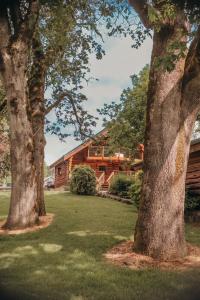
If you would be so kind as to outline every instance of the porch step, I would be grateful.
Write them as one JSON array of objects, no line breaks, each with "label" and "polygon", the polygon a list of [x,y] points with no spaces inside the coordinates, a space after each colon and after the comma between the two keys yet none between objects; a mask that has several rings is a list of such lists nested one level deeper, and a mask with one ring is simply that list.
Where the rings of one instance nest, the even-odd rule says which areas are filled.
[{"label": "porch step", "polygon": [[108,183],[105,183],[101,185],[101,190],[106,190],[107,191],[109,186]]}]

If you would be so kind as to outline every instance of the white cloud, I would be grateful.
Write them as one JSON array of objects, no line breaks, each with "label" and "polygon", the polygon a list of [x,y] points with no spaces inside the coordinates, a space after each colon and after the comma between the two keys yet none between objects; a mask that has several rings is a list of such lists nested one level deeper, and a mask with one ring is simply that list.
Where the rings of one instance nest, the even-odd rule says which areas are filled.
[{"label": "white cloud", "polygon": [[130,37],[124,38],[115,38],[113,37],[106,40],[106,56],[100,61],[96,61],[94,55],[91,59],[91,73],[96,77],[104,79],[110,79],[115,82],[118,81],[122,85],[127,82],[129,76],[140,71],[143,66],[150,61],[150,58],[152,43],[151,39],[147,39],[144,43],[139,49],[135,49],[131,47],[132,41]]}]

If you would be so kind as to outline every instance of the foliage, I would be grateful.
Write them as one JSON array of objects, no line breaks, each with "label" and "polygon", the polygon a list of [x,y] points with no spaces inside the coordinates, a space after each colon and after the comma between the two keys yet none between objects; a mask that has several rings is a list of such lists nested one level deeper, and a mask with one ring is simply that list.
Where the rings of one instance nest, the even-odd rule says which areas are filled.
[{"label": "foliage", "polygon": [[[87,80],[87,75],[89,71],[88,64],[88,57],[93,50],[99,58],[103,56],[103,50],[94,37],[94,31],[90,30],[90,26],[92,21],[88,11],[90,5],[83,0],[81,1],[68,1],[67,3],[60,1],[55,5],[44,4],[41,9],[38,30],[38,38],[40,41],[42,54],[45,58],[43,62],[45,66],[46,74],[45,73],[46,83],[46,88],[48,88],[48,96],[45,103],[47,110],[52,106],[52,110],[55,107],[54,118],[50,118],[46,119],[46,131],[56,135],[61,139],[73,134],[77,137],[85,138],[84,134],[90,134],[92,126],[95,126],[95,119],[83,109],[83,102],[87,100],[86,96],[81,92],[82,86],[82,81]],[[82,11],[84,4],[86,11]],[[61,102],[56,100],[61,97]],[[61,94],[66,96],[60,97]]]},{"label": "foliage", "polygon": [[[105,53],[103,46],[103,40],[102,31],[106,32],[109,36],[118,35],[125,35],[129,34],[134,40],[134,46],[138,47],[145,38],[147,34],[147,30],[143,28],[128,4],[125,0],[113,1],[107,0],[102,2],[101,0],[90,1],[84,0],[71,0],[66,2],[61,0],[53,4],[48,1],[42,1],[38,30],[46,65],[46,86],[50,92],[46,101],[46,106],[51,107],[55,102],[55,112],[53,120],[48,118],[46,121],[46,131],[52,134],[56,134],[61,140],[73,133],[76,139],[84,139],[91,135],[93,127],[96,125],[96,119],[84,109],[84,102],[88,99],[82,92],[84,83],[90,81],[89,70],[89,58],[92,52],[95,54],[97,59],[101,59]],[[66,94],[60,102],[54,101],[67,91],[71,93],[71,98]]]},{"label": "foliage", "polygon": [[189,190],[186,190],[185,201],[185,211],[198,210],[200,210],[200,195],[196,194],[193,192]]},{"label": "foliage", "polygon": [[133,202],[137,208],[138,209],[139,209],[139,205],[141,194],[141,189],[142,183],[143,173],[142,171],[138,171],[134,176],[133,178],[132,185],[131,185],[129,193],[130,193],[130,197]]},{"label": "foliage", "polygon": [[[187,39],[191,41],[193,39],[194,35],[197,30],[200,20],[200,8],[198,0],[191,0],[193,1],[185,0],[156,0],[148,6],[148,19],[149,25],[154,31],[161,32],[166,26],[170,27],[175,24],[177,12],[181,10],[184,12],[181,17],[185,18],[185,25],[183,28],[179,28],[176,34],[176,39],[167,47],[165,52],[154,60],[155,66],[169,72],[173,70],[177,61],[182,58],[186,58],[188,48]],[[190,26],[188,25],[190,21]]]},{"label": "foliage", "polygon": [[129,176],[122,174],[119,173],[119,174],[113,176],[109,189],[109,191],[111,194],[118,195],[118,196],[128,198],[129,194],[129,190],[132,183],[132,178]]},{"label": "foliage", "polygon": [[72,173],[72,176],[70,182],[70,189],[72,193],[83,195],[91,195],[95,194],[96,190],[96,178],[94,170],[90,167],[85,165],[80,165],[76,167],[75,167]]},{"label": "foliage", "polygon": [[145,66],[142,71],[138,75],[134,75],[131,77],[132,81],[132,87],[124,90],[122,94],[120,99],[120,103],[113,102],[110,104],[104,104],[103,108],[98,110],[100,114],[104,116],[104,122],[109,132],[109,145],[112,150],[116,152],[120,149],[126,150],[134,156],[138,145],[144,141],[145,121],[146,108],[147,94],[149,71],[149,67]]}]

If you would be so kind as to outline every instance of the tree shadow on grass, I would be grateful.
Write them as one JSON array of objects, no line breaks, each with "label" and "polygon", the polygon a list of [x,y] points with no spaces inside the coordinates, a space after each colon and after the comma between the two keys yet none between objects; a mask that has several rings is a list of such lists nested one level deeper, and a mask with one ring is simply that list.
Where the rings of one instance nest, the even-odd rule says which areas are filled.
[{"label": "tree shadow on grass", "polygon": [[[1,260],[5,264],[7,259],[14,258],[8,269],[0,269],[0,278],[3,284],[0,285],[0,300],[27,300],[42,299],[55,300],[59,299],[66,300],[121,300],[156,300],[160,299],[181,300],[199,300],[200,290],[200,270],[193,270],[186,272],[169,272],[154,270],[141,271],[129,270],[126,268],[116,267],[108,264],[101,260],[95,255],[94,250],[90,251],[84,244],[93,236],[85,237],[76,236],[76,245],[67,248],[65,244],[50,243],[44,242],[33,246],[27,245],[13,248],[13,251],[2,253]],[[35,264],[29,265],[31,263],[35,258]],[[18,277],[14,276],[18,271]],[[106,235],[101,238],[107,238]]]}]

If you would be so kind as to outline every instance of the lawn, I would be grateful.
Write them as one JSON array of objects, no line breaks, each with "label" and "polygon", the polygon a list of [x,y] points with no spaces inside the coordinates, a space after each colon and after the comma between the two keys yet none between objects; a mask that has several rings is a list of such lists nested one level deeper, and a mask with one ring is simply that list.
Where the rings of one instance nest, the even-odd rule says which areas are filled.
[{"label": "lawn", "polygon": [[[129,239],[132,234],[137,215],[135,208],[112,200],[94,197],[76,196],[66,193],[46,193],[46,199],[47,211],[55,214],[54,221],[49,227],[33,233],[28,233],[17,236],[0,236],[0,284],[1,294],[0,299],[19,300],[45,299],[58,300],[128,300],[143,299],[141,300],[188,299],[196,300],[200,298],[200,270],[193,270],[181,272],[160,271],[155,269],[135,271],[114,266],[106,262],[102,255],[108,249],[122,240]],[[187,226],[187,238],[190,242],[200,245],[200,232],[198,227]],[[8,208],[8,193],[0,193],[0,219],[5,218]]]}]

